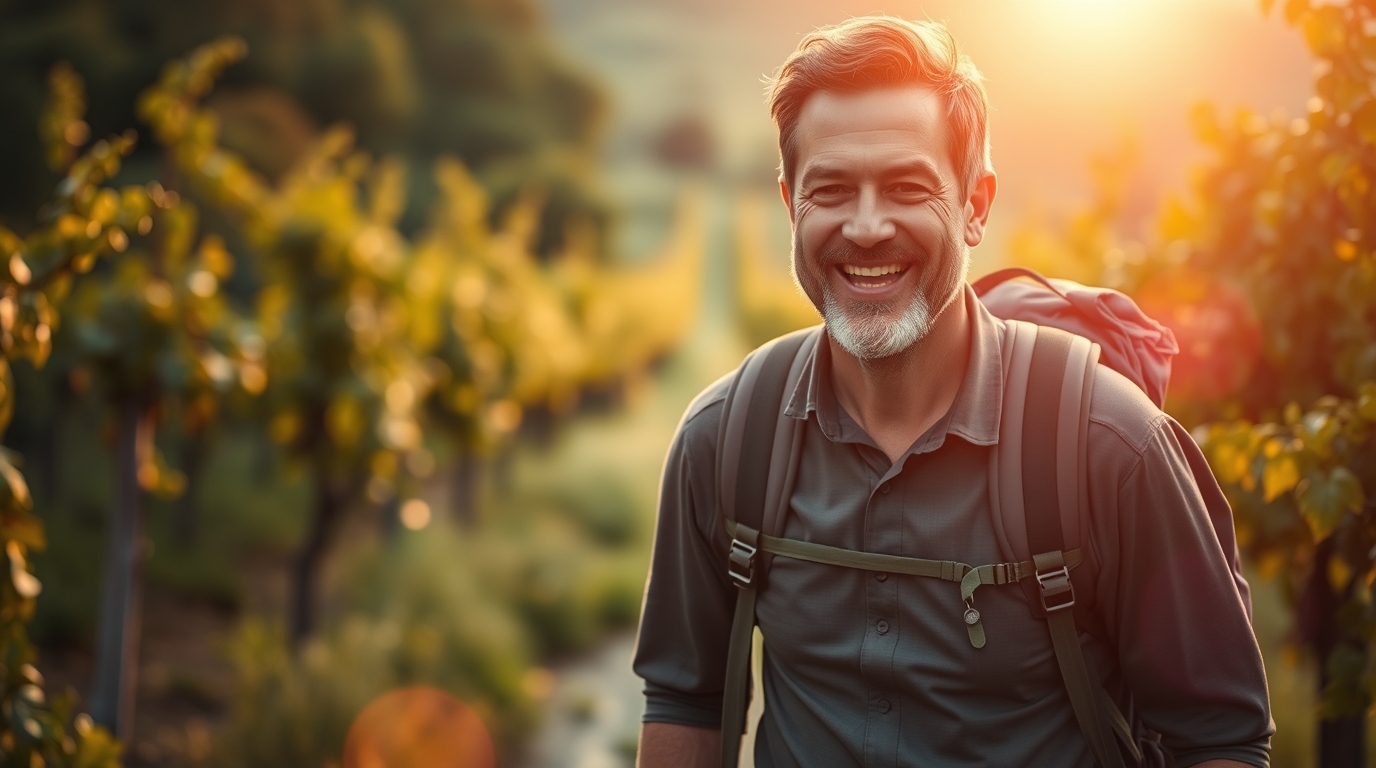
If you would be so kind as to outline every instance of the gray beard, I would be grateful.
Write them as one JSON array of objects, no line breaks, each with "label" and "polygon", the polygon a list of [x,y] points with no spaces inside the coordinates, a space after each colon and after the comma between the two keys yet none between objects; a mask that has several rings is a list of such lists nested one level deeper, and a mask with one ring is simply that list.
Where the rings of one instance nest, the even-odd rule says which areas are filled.
[{"label": "gray beard", "polygon": [[[928,335],[935,321],[962,293],[958,290],[952,291],[945,303],[934,311],[923,292],[918,291],[913,300],[896,321],[891,322],[886,319],[883,310],[847,314],[833,296],[828,283],[822,282],[823,300],[822,314],[829,334],[845,351],[862,361],[878,360],[894,356],[910,348]],[[957,287],[967,279],[970,261],[968,250],[963,251],[955,262],[954,282]]]},{"label": "gray beard", "polygon": [[828,286],[824,291],[823,315],[828,332],[843,349],[860,360],[874,360],[886,358],[901,353],[925,337],[930,331],[933,317],[925,296],[918,294],[896,321],[890,322],[880,313],[847,314],[834,299]]}]

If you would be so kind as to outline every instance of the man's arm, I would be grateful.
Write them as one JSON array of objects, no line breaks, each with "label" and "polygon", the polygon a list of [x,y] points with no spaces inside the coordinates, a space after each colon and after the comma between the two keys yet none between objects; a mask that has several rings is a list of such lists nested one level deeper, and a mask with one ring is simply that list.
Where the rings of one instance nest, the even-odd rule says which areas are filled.
[{"label": "man's arm", "polygon": [[668,453],[662,475],[653,554],[643,606],[633,668],[645,681],[646,708],[638,761],[641,766],[714,766],[719,764],[722,694],[734,603],[738,592],[727,576],[726,555],[729,540],[716,516],[715,449],[725,392],[730,379],[723,379],[703,393],[688,410]]},{"label": "man's arm", "polygon": [[[1096,615],[1103,616],[1110,641],[1115,645],[1123,682],[1131,693],[1134,713],[1148,728],[1161,734],[1161,746],[1182,765],[1268,765],[1269,740],[1272,733],[1264,668],[1250,623],[1246,585],[1234,571],[1237,556],[1227,502],[1210,473],[1203,456],[1187,432],[1169,418],[1158,421],[1148,435],[1128,428],[1118,434],[1132,437],[1134,462],[1106,475],[1116,481],[1090,485],[1096,514],[1092,528],[1096,559],[1105,564],[1096,581]],[[1104,456],[1124,456],[1113,447],[1112,435],[1101,431]]]},{"label": "man's arm", "polygon": [[[637,768],[710,768],[720,763],[720,730],[693,727],[669,723],[651,722],[642,724],[637,757]],[[1205,768],[1218,768],[1211,765]]]}]

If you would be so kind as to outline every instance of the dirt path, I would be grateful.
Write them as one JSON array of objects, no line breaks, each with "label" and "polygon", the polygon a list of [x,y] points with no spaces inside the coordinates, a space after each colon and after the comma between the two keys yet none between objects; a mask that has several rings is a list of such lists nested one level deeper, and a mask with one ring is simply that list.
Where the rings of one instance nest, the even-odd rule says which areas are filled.
[{"label": "dirt path", "polygon": [[626,768],[633,765],[640,717],[643,709],[642,683],[631,670],[634,636],[632,632],[611,637],[591,653],[571,660],[553,670],[556,676],[555,688],[545,706],[543,724],[535,740],[530,758],[522,768]]}]

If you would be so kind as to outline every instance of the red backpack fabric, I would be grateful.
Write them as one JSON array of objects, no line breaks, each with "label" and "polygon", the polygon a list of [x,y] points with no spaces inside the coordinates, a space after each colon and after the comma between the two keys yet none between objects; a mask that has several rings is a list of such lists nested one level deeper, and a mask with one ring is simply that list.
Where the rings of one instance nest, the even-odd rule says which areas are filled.
[{"label": "red backpack fabric", "polygon": [[[1172,331],[1144,314],[1130,298],[1113,289],[1085,286],[1071,280],[1047,278],[1028,268],[1010,267],[979,278],[972,287],[992,314],[1006,320],[1020,320],[1064,330],[1099,344],[1102,350],[1101,362],[1133,381],[1159,408],[1163,408],[1171,367],[1171,358],[1180,351]],[[1028,278],[1035,283],[1019,281],[1020,277]]]}]

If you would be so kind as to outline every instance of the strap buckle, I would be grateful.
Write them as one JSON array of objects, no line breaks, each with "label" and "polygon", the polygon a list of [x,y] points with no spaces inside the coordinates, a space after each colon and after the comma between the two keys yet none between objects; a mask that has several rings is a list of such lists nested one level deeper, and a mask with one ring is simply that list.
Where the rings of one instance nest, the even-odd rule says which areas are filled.
[{"label": "strap buckle", "polygon": [[728,572],[731,578],[736,582],[736,586],[743,589],[749,587],[753,581],[754,559],[757,552],[757,548],[733,537],[728,562]]},{"label": "strap buckle", "polygon": [[1047,613],[1051,613],[1071,608],[1075,603],[1073,587],[1070,577],[1069,568],[1064,565],[1054,570],[1046,572],[1037,572],[1035,576],[1040,586],[1040,596],[1043,608]]}]

